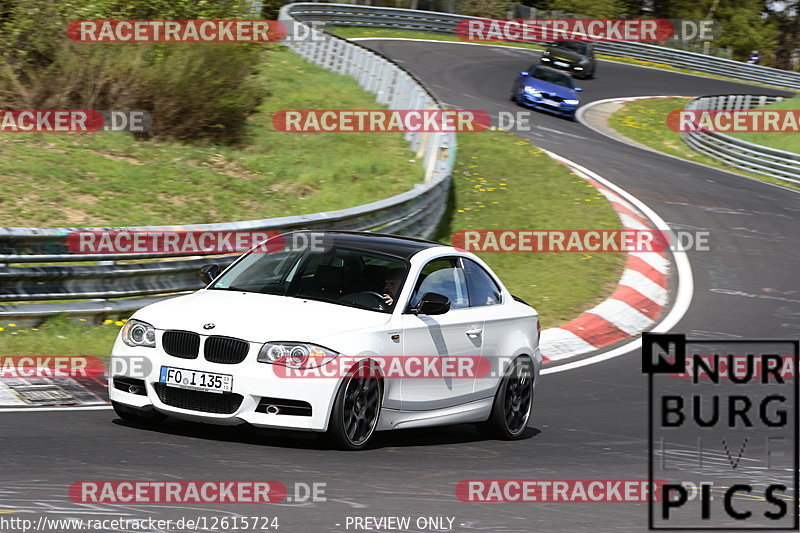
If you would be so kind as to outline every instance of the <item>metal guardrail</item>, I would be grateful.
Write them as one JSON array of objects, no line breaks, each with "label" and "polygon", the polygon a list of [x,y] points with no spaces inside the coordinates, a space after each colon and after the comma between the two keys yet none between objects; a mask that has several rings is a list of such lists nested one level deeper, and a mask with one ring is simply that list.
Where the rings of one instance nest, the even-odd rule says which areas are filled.
[{"label": "metal guardrail", "polygon": [[[686,144],[697,151],[731,166],[793,183],[800,184],[800,154],[780,150],[752,143],[727,135],[716,132],[685,132],[680,135]],[[784,99],[780,97],[757,95],[718,95],[693,98],[684,109],[689,110],[747,110]]]},{"label": "metal guardrail", "polygon": [[[782,70],[676,49],[644,43],[632,42],[597,42],[594,47],[597,53],[646,61],[749,81],[753,81],[791,89],[800,89],[800,73]],[[400,29],[448,34],[455,34],[456,23],[460,20],[477,18],[448,13],[330,3],[292,3],[292,13],[300,20],[325,22],[332,25]]]},{"label": "metal guardrail", "polygon": [[[425,181],[407,192],[385,199],[348,209],[288,217],[227,223],[178,226],[159,226],[116,228],[0,228],[0,320],[32,323],[59,313],[100,319],[132,311],[181,291],[196,290],[202,286],[198,276],[200,266],[214,262],[225,268],[236,256],[204,258],[194,254],[190,257],[172,255],[122,254],[85,255],[71,253],[67,245],[67,236],[74,231],[215,231],[289,231],[298,229],[374,231],[425,238],[433,236],[445,210],[456,149],[455,133],[407,133],[405,137],[424,169]],[[308,28],[316,38],[286,45],[307,60],[330,70],[355,77],[366,91],[376,95],[376,101],[393,109],[444,109],[433,93],[411,74],[387,58],[360,45]],[[50,266],[9,266],[18,263],[86,262],[101,261],[97,264]],[[280,20],[294,24],[292,6],[285,6],[280,13]],[[160,257],[168,260],[118,264],[119,261]],[[42,303],[51,300],[76,300],[85,298],[95,299],[89,301]]]}]

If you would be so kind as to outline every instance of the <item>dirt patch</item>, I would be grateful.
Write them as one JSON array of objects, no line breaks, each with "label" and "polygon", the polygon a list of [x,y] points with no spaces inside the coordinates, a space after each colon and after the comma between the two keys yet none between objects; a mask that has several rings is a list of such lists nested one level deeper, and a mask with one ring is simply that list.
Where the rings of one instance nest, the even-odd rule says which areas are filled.
[{"label": "dirt patch", "polygon": [[312,193],[317,191],[319,189],[314,184],[298,182],[283,182],[275,184],[271,187],[270,192],[280,192],[301,198],[305,197]]},{"label": "dirt patch", "polygon": [[110,160],[117,161],[123,161],[135,165],[139,166],[144,165],[144,163],[135,158],[127,156],[120,155],[84,149],[83,152],[92,154],[100,156]]},{"label": "dirt patch", "polygon": [[261,178],[260,174],[252,172],[244,168],[237,162],[227,158],[221,154],[216,154],[202,164],[200,168],[211,169],[218,173],[234,178],[250,181]]}]

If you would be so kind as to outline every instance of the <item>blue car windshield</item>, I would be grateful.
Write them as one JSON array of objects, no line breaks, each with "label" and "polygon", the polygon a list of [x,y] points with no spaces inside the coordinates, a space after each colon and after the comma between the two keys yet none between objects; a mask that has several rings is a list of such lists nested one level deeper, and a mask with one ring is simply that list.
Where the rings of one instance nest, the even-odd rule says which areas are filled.
[{"label": "blue car windshield", "polygon": [[571,89],[573,88],[572,78],[569,76],[559,72],[547,69],[537,68],[531,75],[533,78]]}]

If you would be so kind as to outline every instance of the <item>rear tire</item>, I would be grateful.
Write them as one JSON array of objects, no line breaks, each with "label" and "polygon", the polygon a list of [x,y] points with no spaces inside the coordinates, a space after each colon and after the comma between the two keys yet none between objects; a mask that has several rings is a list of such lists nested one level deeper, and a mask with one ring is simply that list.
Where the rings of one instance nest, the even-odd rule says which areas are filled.
[{"label": "rear tire", "polygon": [[383,384],[376,366],[370,361],[365,360],[358,363],[352,367],[341,384],[334,403],[329,424],[328,435],[333,445],[339,449],[348,450],[360,450],[366,447],[372,438],[380,416],[383,391]]},{"label": "rear tire", "polygon": [[503,440],[518,440],[523,436],[532,412],[533,398],[533,364],[527,356],[520,356],[515,359],[503,378],[496,393],[490,417],[487,421],[479,425],[479,429],[482,435]]},{"label": "rear tire", "polygon": [[132,407],[112,401],[112,406],[116,414],[122,419],[126,421],[141,424],[158,424],[166,419],[166,415],[157,411],[154,408],[148,411]]}]

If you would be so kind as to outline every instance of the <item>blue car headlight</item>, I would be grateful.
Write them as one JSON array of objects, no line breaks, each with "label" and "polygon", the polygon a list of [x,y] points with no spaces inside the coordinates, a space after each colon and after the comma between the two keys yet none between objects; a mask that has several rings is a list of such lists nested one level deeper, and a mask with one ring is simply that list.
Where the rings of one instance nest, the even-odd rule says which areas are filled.
[{"label": "blue car headlight", "polygon": [[531,86],[525,86],[524,89],[525,92],[533,96],[540,96],[541,92],[538,90]]},{"label": "blue car headlight", "polygon": [[579,100],[577,99],[565,99],[564,102],[565,104],[572,105],[577,105],[579,104]]}]

